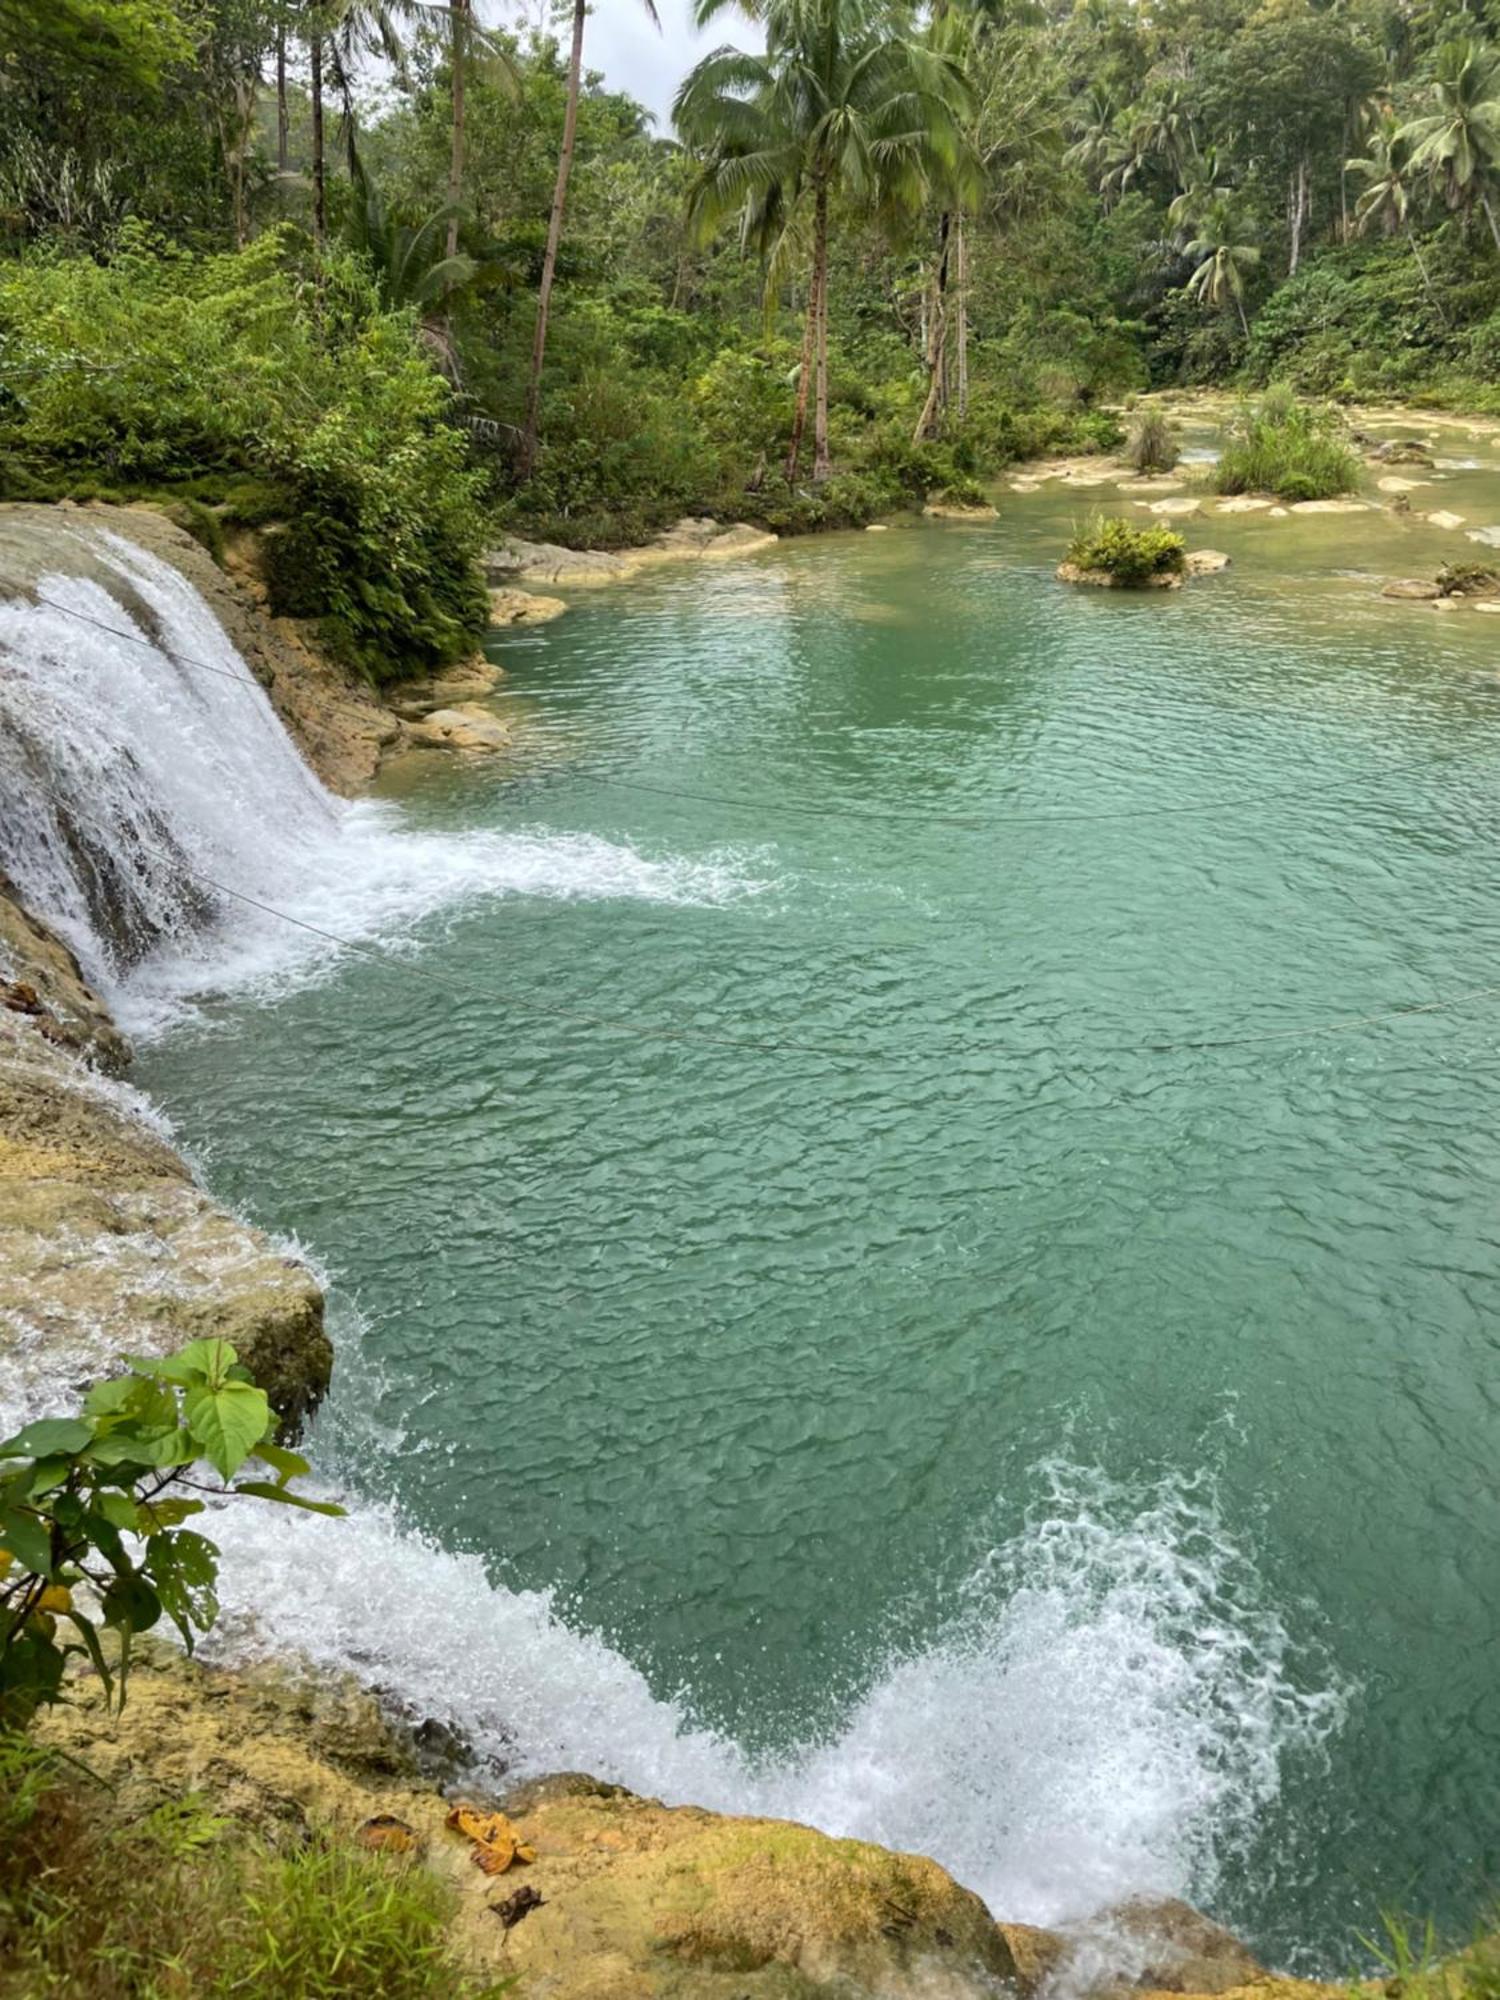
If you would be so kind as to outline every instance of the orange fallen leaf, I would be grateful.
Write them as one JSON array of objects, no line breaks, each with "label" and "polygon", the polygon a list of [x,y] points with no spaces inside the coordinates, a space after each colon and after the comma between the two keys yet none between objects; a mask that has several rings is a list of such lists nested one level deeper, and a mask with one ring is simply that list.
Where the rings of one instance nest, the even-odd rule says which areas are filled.
[{"label": "orange fallen leaf", "polygon": [[359,1828],[356,1838],[360,1845],[374,1851],[393,1853],[408,1853],[416,1851],[420,1846],[419,1837],[408,1824],[394,1815],[380,1814],[369,1819]]},{"label": "orange fallen leaf", "polygon": [[514,1826],[503,1813],[482,1813],[471,1805],[460,1803],[450,1810],[446,1823],[449,1828],[462,1834],[474,1843],[472,1859],[481,1870],[489,1875],[502,1874],[517,1860],[527,1862],[535,1860],[535,1850],[521,1839]]}]

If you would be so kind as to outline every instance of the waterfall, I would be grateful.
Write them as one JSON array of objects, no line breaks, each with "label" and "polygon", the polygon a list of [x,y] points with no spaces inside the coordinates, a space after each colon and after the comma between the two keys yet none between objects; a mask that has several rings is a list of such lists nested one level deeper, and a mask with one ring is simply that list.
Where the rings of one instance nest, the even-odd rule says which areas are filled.
[{"label": "waterfall", "polygon": [[593,835],[482,830],[447,835],[415,831],[392,806],[333,797],[305,764],[267,697],[205,600],[175,567],[110,530],[80,526],[57,532],[57,568],[38,577],[33,598],[0,600],[0,866],[30,907],[58,928],[126,1028],[147,1035],[176,1019],[202,994],[271,987],[334,957],[328,933],[356,942],[404,936],[420,917],[470,895],[507,893],[698,902],[726,900],[754,885],[715,858],[653,860]]}]

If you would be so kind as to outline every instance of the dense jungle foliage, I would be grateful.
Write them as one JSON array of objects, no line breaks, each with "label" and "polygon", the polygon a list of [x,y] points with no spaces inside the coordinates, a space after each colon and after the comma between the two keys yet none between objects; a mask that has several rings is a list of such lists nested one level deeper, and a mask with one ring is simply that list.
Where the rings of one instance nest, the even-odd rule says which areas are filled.
[{"label": "dense jungle foliage", "polygon": [[[1164,384],[1283,383],[1323,400],[1389,396],[1500,410],[1500,44],[1492,0],[933,0],[698,1],[727,39],[681,83],[670,134],[588,69],[584,0],[549,33],[513,31],[478,0],[0,0],[0,492],[11,497],[169,493],[210,546],[228,525],[273,523],[269,581],[279,608],[324,619],[328,639],[378,678],[456,655],[484,622],[472,559],[501,527],[576,544],[638,541],[687,510],[713,510],[787,531],[862,521],[1044,450],[1114,448],[1122,401]],[[1296,446],[1335,481],[1337,439],[1305,434]]]}]

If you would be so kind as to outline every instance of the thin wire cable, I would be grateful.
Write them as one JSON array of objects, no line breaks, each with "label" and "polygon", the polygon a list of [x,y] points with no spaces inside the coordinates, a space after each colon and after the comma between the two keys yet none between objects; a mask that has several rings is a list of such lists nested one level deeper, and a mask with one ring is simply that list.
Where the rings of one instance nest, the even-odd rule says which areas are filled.
[{"label": "thin wire cable", "polygon": [[[1301,784],[1271,791],[1217,800],[1156,807],[1141,807],[1102,812],[976,815],[950,815],[820,806],[777,798],[775,810],[824,819],[961,827],[1077,825],[1196,815],[1301,797],[1329,796],[1366,782],[1351,777],[1322,787]],[[92,626],[112,636],[154,650],[185,664],[266,693],[263,684],[254,677],[222,668],[164,643],[118,627],[38,593],[37,603]],[[757,813],[765,812],[765,801],[656,785],[640,780],[592,777],[585,781],[596,788],[626,790]]]},{"label": "thin wire cable", "polygon": [[1271,1041],[1352,1032],[1362,1027],[1373,1026],[1466,1004],[1476,1000],[1500,997],[1500,985],[1474,988],[1457,994],[1424,1003],[1416,1003],[1374,1014],[1346,1017],[1324,1025],[1262,1032],[1246,1036],[1126,1045],[1118,1052],[1164,1053],[1188,1050],[1209,1050],[1253,1045]]},{"label": "thin wire cable", "polygon": [[[649,1027],[625,1018],[595,1015],[571,1009],[520,1000],[486,982],[464,982],[410,965],[382,947],[368,945],[316,926],[189,867],[199,881],[225,895],[327,941],[455,992],[480,992],[537,1015],[556,1015],[582,1024],[659,1039],[777,1054],[790,1050],[848,1063],[868,1059],[869,1051],[790,1041],[771,1042]],[[1500,996],[1500,985],[1473,988],[1450,996],[1367,1015],[1345,1017],[1332,1023],[1261,1032],[1247,1036],[1100,1046],[1102,1052],[1154,1054],[1245,1046],[1273,1041],[1343,1033]]]},{"label": "thin wire cable", "polygon": [[[1076,825],[1202,814],[1296,797],[1326,796],[1366,782],[1362,779],[1348,778],[1319,788],[1305,783],[1279,790],[1187,804],[1080,813],[1062,812],[1027,815],[946,815],[822,806],[776,798],[773,809],[818,818],[960,827]],[[766,801],[662,786],[636,780],[591,777],[584,781],[597,788],[628,790],[759,813],[766,811]]]},{"label": "thin wire cable", "polygon": [[[1500,997],[1500,986],[1487,986],[1432,1001],[1318,1025],[1267,1031],[1247,1036],[1206,1038],[1115,1046],[1115,1052],[1156,1054],[1250,1046],[1275,1041],[1344,1033],[1463,1005],[1475,1000]],[[524,1012],[555,1015],[593,1027],[655,1039],[773,1054],[790,1051],[846,1062],[862,1060],[865,1052],[791,1041],[771,1042],[649,1027],[625,1018],[595,1015],[552,1005],[542,1006],[519,999],[512,993],[486,985],[483,990]],[[214,890],[330,943],[455,991],[463,986],[444,975],[409,966],[389,952],[313,925],[189,867],[189,872]],[[260,682],[108,624],[40,595],[38,601],[50,608],[188,664],[265,692]],[[811,812],[827,817],[921,819],[922,815],[876,814],[798,806],[777,801],[781,809]],[[719,804],[751,804],[688,791],[671,791],[666,795]],[[1152,816],[1149,809],[1141,815],[1050,815],[1045,818],[1088,819]],[[935,816],[926,823],[949,824],[1017,823],[1012,821],[953,821]],[[1162,813],[1206,810],[1201,807],[1161,808]],[[632,789],[666,792],[666,788],[633,784]],[[603,780],[603,784],[630,782]]]},{"label": "thin wire cable", "polygon": [[75,618],[115,637],[144,647],[205,671],[250,687],[265,695],[266,690],[260,681],[252,676],[225,669],[181,652],[158,640],[154,640],[132,631],[127,631],[38,593],[35,601],[64,615]]},{"label": "thin wire cable", "polygon": [[784,1040],[775,1042],[653,1027],[627,1018],[592,1014],[550,1003],[530,1002],[488,982],[454,980],[451,976],[409,964],[383,947],[365,943],[315,925],[223,883],[184,863],[193,877],[214,890],[325,941],[407,973],[429,985],[437,984],[456,992],[476,992],[537,1016],[556,1016],[585,1025],[653,1039],[774,1054],[790,1051],[845,1062],[864,1061],[868,1051]]}]

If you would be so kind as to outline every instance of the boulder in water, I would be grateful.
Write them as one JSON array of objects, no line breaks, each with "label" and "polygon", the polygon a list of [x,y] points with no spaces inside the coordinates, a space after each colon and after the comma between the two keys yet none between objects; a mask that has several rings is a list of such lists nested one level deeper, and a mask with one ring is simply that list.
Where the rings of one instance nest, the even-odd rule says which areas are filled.
[{"label": "boulder in water", "polygon": [[465,702],[456,706],[436,709],[408,727],[408,739],[415,747],[447,749],[471,753],[491,753],[509,748],[512,738],[508,726],[479,703]]},{"label": "boulder in water", "polygon": [[567,606],[563,600],[511,587],[496,587],[489,590],[490,620],[492,625],[500,627],[548,622],[566,612]]},{"label": "boulder in water", "polygon": [[1381,596],[1388,599],[1416,601],[1435,601],[1443,594],[1436,583],[1426,579],[1416,578],[1404,578],[1389,581],[1382,587]]},{"label": "boulder in water", "polygon": [[1227,553],[1209,548],[1188,552],[1185,558],[1187,576],[1194,577],[1218,573],[1231,566],[1231,559]]}]

